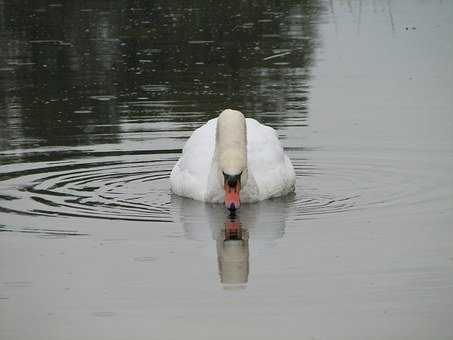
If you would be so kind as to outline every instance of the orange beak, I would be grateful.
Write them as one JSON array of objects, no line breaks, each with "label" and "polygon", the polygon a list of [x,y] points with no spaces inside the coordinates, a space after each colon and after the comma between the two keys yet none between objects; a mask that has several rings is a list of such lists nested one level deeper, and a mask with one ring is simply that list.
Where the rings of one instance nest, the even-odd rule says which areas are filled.
[{"label": "orange beak", "polygon": [[226,208],[230,210],[230,211],[234,211],[240,207],[240,194],[239,196],[240,188],[240,181],[236,181],[238,182],[234,185],[236,186],[231,186],[226,183],[224,184],[225,198],[224,200]]}]

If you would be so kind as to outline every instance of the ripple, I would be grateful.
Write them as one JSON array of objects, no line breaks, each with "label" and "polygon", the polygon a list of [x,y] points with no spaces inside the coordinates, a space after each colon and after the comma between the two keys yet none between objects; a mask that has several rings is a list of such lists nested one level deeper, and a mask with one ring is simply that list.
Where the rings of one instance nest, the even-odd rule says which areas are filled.
[{"label": "ripple", "polygon": [[[433,202],[445,199],[448,194],[443,189],[442,178],[446,174],[436,173],[437,169],[433,168],[417,159],[413,159],[396,154],[386,157],[376,155],[355,157],[350,154],[329,153],[315,150],[314,154],[323,156],[312,159],[295,158],[293,162],[298,179],[296,186],[297,195],[292,202],[295,220],[309,218],[320,215],[352,211],[375,210],[383,210],[390,211],[394,208],[420,209],[426,203],[432,210]],[[436,176],[440,179],[437,183],[431,179]]]},{"label": "ripple", "polygon": [[27,288],[32,286],[32,282],[30,281],[6,281],[8,282],[3,282],[3,284],[5,287],[12,288]]},{"label": "ripple", "polygon": [[153,262],[157,260],[157,258],[156,257],[148,256],[145,256],[141,257],[136,257],[135,256],[134,261],[139,262]]},{"label": "ripple", "polygon": [[107,317],[112,317],[116,315],[116,313],[108,311],[101,311],[97,312],[93,312],[92,315],[95,316],[104,318]]},{"label": "ripple", "polygon": [[1,182],[7,199],[0,198],[0,209],[6,212],[28,215],[59,216],[69,216],[108,219],[167,222],[171,221],[170,208],[170,196],[168,184],[168,177],[175,160],[173,155],[159,154],[159,158],[155,155],[141,157],[145,160],[130,160],[130,157],[119,157],[113,161],[109,159],[102,162],[90,162],[78,161],[71,165],[56,163],[50,164],[36,169],[19,171],[8,174],[9,178]]},{"label": "ripple", "polygon": [[[96,157],[37,163],[22,163],[2,167],[0,206],[0,212],[24,215],[56,217],[65,216],[113,220],[159,222],[174,222],[176,207],[180,201],[172,199],[168,178],[171,170],[179,155],[179,150],[159,151],[150,153],[113,154],[99,153]],[[297,176],[296,194],[285,198],[289,214],[289,219],[298,220],[316,218],[326,215],[358,210],[388,208],[414,205],[418,207],[423,203],[443,199],[442,183],[426,180],[426,176],[432,176],[432,169],[404,158],[354,157],[349,154],[331,153],[320,150],[288,150],[293,161]],[[71,231],[56,235],[53,231],[16,227],[17,231],[42,233],[44,237],[62,237],[70,235]],[[4,223],[0,231],[12,231]]]},{"label": "ripple", "polygon": [[0,224],[0,232],[17,232],[29,234],[34,234],[42,238],[65,238],[71,236],[87,236],[88,234],[81,233],[75,230],[65,230],[51,229],[37,228],[23,227],[17,226],[13,228],[2,224]]}]

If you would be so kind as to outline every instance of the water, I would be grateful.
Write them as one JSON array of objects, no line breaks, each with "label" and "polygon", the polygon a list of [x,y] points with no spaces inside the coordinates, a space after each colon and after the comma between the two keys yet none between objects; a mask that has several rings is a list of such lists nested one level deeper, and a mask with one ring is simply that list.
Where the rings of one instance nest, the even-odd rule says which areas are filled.
[{"label": "water", "polygon": [[[247,3],[234,1],[224,4],[111,1],[48,2],[0,1],[0,268],[0,337],[9,339],[152,338],[295,338],[377,338],[448,339],[453,333],[450,316],[453,311],[453,234],[451,230],[453,219],[453,78],[452,3],[444,1],[307,1]],[[296,194],[255,204],[245,204],[236,218],[229,217],[221,206],[192,201],[170,195],[168,177],[190,132],[227,107],[235,108],[275,128],[297,172]]]}]

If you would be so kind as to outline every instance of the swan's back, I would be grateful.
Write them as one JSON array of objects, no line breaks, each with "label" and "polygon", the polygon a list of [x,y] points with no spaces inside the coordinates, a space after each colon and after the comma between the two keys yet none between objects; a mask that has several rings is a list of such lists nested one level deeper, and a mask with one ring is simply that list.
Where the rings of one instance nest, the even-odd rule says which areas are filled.
[{"label": "swan's back", "polygon": [[[247,164],[249,179],[253,177],[241,191],[241,198],[244,202],[251,201],[258,201],[273,197],[285,195],[294,190],[295,176],[293,167],[289,159],[285,154],[280,142],[274,129],[264,125],[253,119],[247,117],[246,121],[247,133]],[[170,178],[172,191],[178,195],[204,201],[208,200],[209,185],[208,180],[209,174],[213,160],[215,148],[217,118],[209,121],[201,127],[194,131],[192,135],[186,143],[181,157],[173,169]]]},{"label": "swan's back", "polygon": [[198,200],[205,201],[208,189],[208,175],[210,170],[215,147],[215,138],[217,118],[210,120],[205,124],[194,131],[184,146],[182,155],[174,167],[170,175],[171,189],[176,195],[192,198]]},{"label": "swan's back", "polygon": [[289,159],[284,152],[275,130],[268,126],[264,125],[253,119],[247,117],[247,135],[248,141],[247,145],[248,161],[248,170],[252,173],[258,188],[258,197],[254,200],[263,200],[272,197],[282,196],[294,191],[295,179],[295,175],[293,167]]}]

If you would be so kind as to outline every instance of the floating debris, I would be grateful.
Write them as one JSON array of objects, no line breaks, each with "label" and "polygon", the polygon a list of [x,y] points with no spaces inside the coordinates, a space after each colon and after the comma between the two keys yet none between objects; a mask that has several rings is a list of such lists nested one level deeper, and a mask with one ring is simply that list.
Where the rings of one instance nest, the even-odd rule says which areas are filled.
[{"label": "floating debris", "polygon": [[110,101],[116,99],[117,99],[117,97],[112,95],[100,95],[96,96],[91,96],[88,98],[100,101]]},{"label": "floating debris", "polygon": [[14,66],[32,66],[36,64],[32,62],[23,62],[15,61],[11,61],[7,63],[7,65]]},{"label": "floating debris", "polygon": [[289,51],[287,52],[285,52],[277,54],[267,57],[263,58],[264,62],[265,61],[273,59],[278,58],[291,54],[291,52]]},{"label": "floating debris", "polygon": [[73,44],[59,40],[30,40],[29,43],[34,44],[49,44],[63,46],[73,46]]},{"label": "floating debris", "polygon": [[141,86],[142,90],[146,92],[163,92],[168,90],[168,86],[166,85],[157,84],[155,85],[145,85]]},{"label": "floating debris", "polygon": [[189,44],[210,44],[215,42],[211,40],[191,40],[193,41],[188,41]]},{"label": "floating debris", "polygon": [[241,27],[244,29],[249,29],[253,27],[254,25],[254,23],[250,22],[246,23],[244,23]]}]

